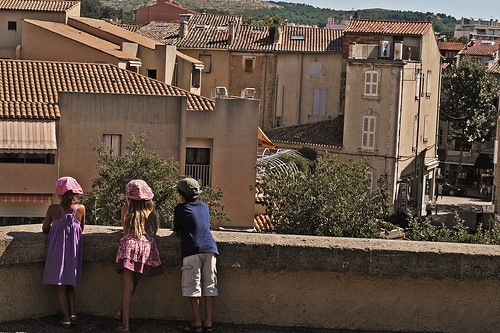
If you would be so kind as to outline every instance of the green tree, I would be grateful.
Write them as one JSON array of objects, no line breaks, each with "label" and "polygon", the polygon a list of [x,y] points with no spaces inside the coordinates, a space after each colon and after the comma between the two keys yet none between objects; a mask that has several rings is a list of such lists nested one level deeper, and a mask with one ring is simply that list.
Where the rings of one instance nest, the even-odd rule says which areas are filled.
[{"label": "green tree", "polygon": [[462,141],[461,154],[462,156],[463,142],[483,142],[492,138],[495,134],[496,120],[496,111],[493,103],[497,89],[495,77],[489,72],[487,67],[476,61],[469,58],[466,58],[459,63],[452,66],[449,70],[444,73],[442,80],[440,118],[446,121],[450,121],[455,136]]},{"label": "green tree", "polygon": [[380,229],[377,223],[378,219],[386,218],[390,212],[387,188],[382,186],[372,191],[368,190],[369,180],[366,176],[368,169],[366,161],[340,162],[336,156],[327,155],[318,160],[314,171],[308,173],[300,171],[294,174],[283,172],[279,172],[278,168],[272,169],[266,165],[266,176],[262,179],[260,184],[265,194],[267,201],[267,213],[270,217],[277,233],[331,236],[362,237],[379,237]]},{"label": "green tree", "polygon": [[[179,171],[179,164],[172,158],[167,160],[160,158],[156,152],[145,153],[144,142],[147,137],[145,133],[136,136],[132,132],[127,143],[126,152],[120,156],[112,156],[112,149],[92,142],[90,143],[97,157],[98,176],[92,179],[92,191],[82,196],[82,203],[86,206],[88,223],[102,225],[120,225],[120,209],[126,202],[125,187],[130,180],[137,179],[142,179],[148,183],[154,194],[154,199],[160,220],[160,227],[169,228],[173,226],[173,209],[178,202],[177,190],[173,187],[179,179],[185,177]],[[223,196],[220,188],[205,187],[200,197],[210,208],[211,222],[229,220],[219,201]]]}]

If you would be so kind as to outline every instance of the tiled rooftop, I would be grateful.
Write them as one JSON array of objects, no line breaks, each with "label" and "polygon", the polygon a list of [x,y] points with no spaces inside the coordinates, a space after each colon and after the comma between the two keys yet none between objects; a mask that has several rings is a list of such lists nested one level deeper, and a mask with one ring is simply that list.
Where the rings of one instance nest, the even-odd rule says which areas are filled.
[{"label": "tiled rooftop", "polygon": [[[137,31],[137,33],[163,43],[175,45],[180,49],[213,49],[237,51],[274,52],[323,53],[328,52],[342,53],[342,30],[288,26],[282,26],[282,36],[281,43],[274,43],[272,27],[266,26],[257,26],[241,25],[241,16],[227,15],[196,14],[191,16],[188,22],[188,35],[183,38],[179,38],[180,22],[151,22]],[[234,39],[230,42],[229,33],[229,22],[236,22]]]},{"label": "tiled rooftop", "polygon": [[466,48],[460,51],[459,54],[463,55],[464,54],[483,56],[493,56],[499,49],[500,45],[500,41],[479,40],[474,42],[469,43]]},{"label": "tiled rooftop", "polygon": [[452,42],[440,42],[438,45],[439,49],[442,50],[459,51],[465,48],[466,44],[462,43]]},{"label": "tiled rooftop", "polygon": [[304,143],[335,147],[337,148],[343,146],[343,130],[344,120],[343,116],[336,117],[338,118],[321,121],[296,125],[279,127],[265,131],[266,136],[275,143],[278,141],[282,141],[292,143]]},{"label": "tiled rooftop", "polygon": [[345,34],[353,33],[374,34],[399,35],[424,35],[432,26],[432,22],[395,21],[383,20],[351,19],[348,25],[344,31]]},{"label": "tiled rooftop", "polygon": [[498,60],[489,70],[491,73],[496,74],[500,74],[500,64]]},{"label": "tiled rooftop", "polygon": [[78,5],[79,5],[80,1],[62,1],[40,0],[0,0],[0,10],[15,10],[38,11],[64,12]]},{"label": "tiled rooftop", "polygon": [[0,60],[0,118],[11,118],[58,119],[60,115],[58,104],[58,92],[77,92],[160,95],[187,96],[187,105],[189,110],[215,110],[215,101],[193,94],[181,89],[153,79],[122,69],[110,64],[31,61],[7,60]]},{"label": "tiled rooftop", "polygon": [[72,27],[66,24],[53,22],[25,19],[24,21],[28,24],[34,25],[51,32],[68,38],[76,42],[87,46],[88,47],[95,49],[121,60],[127,61],[131,60],[136,61],[140,61],[140,59],[122,51],[121,50],[119,45],[110,42]]}]

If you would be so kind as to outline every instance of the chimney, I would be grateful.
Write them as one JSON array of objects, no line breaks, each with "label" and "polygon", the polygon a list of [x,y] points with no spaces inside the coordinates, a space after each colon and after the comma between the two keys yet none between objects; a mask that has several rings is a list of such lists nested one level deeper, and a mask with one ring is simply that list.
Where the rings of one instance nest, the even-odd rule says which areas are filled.
[{"label": "chimney", "polygon": [[234,21],[232,21],[229,23],[229,27],[228,31],[229,35],[228,38],[228,42],[231,43],[234,39],[235,38],[236,22]]},{"label": "chimney", "polygon": [[280,25],[271,25],[270,27],[269,34],[272,39],[273,39],[273,43],[277,44],[281,44],[282,40],[282,26]]},{"label": "chimney", "polygon": [[188,33],[188,26],[186,21],[182,20],[181,19],[180,24],[179,37],[182,38],[183,38],[187,37]]}]

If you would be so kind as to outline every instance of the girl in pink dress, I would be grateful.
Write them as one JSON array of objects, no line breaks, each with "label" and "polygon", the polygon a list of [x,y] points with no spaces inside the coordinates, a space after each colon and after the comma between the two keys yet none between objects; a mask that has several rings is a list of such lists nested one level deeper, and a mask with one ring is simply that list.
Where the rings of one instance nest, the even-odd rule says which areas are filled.
[{"label": "girl in pink dress", "polygon": [[158,229],[158,220],[152,199],[154,195],[147,183],[142,180],[133,180],[126,185],[126,191],[128,206],[122,207],[122,220],[123,230],[125,235],[121,239],[116,259],[117,267],[117,271],[122,274],[123,281],[122,286],[122,295],[121,308],[115,315],[122,320],[122,324],[115,328],[115,331],[125,332],[129,332],[129,323],[131,300],[139,280],[142,275],[149,276],[159,275],[163,273],[158,248],[154,239]]},{"label": "girl in pink dress", "polygon": [[63,317],[60,323],[65,329],[77,323],[77,317],[75,313],[75,292],[73,287],[80,284],[82,265],[82,233],[85,223],[85,207],[77,203],[76,196],[83,193],[82,188],[74,178],[70,177],[63,177],[58,179],[56,185],[61,203],[50,205],[48,209],[43,223],[42,230],[44,233],[48,233],[48,237],[46,251],[46,260],[43,281],[44,284],[49,284],[56,285],[56,292],[57,298]]}]

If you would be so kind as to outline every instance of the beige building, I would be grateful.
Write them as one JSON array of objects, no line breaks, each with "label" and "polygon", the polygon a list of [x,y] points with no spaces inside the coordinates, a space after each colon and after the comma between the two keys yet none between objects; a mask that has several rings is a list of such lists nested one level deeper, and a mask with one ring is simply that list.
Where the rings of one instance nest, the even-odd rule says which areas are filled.
[{"label": "beige building", "polygon": [[343,102],[341,91],[342,53],[342,30],[288,26],[249,26],[241,23],[241,16],[198,14],[196,15],[181,15],[179,23],[168,23],[153,22],[138,30],[138,33],[164,43],[174,45],[182,52],[204,62],[201,95],[213,97],[223,94],[234,96],[248,95],[260,100],[260,108],[259,125],[264,129],[332,118],[342,112]]},{"label": "beige building", "polygon": [[190,92],[199,94],[201,86],[201,73],[204,63],[177,51],[175,46],[163,44],[101,20],[78,17],[69,17],[67,24],[27,19],[23,21],[22,47],[20,51],[20,59],[110,63],[118,66],[170,84],[176,85]]},{"label": "beige building", "polygon": [[352,19],[344,31],[343,44],[343,55],[345,63],[345,113],[338,117],[313,123],[278,128],[265,132],[277,147],[298,148],[305,145],[336,154],[343,160],[366,159],[371,169],[368,174],[374,187],[379,182],[387,182],[391,190],[394,213],[404,212],[410,209],[416,213],[426,211],[426,205],[434,200],[434,181],[438,165],[436,139],[440,82],[440,55],[431,22],[407,22]]},{"label": "beige building", "polygon": [[70,16],[80,16],[80,1],[56,1],[2,0],[0,2],[0,22],[4,22],[0,31],[0,58],[4,58],[19,59],[18,55],[21,44],[22,28],[22,19],[32,19],[50,21],[55,22],[66,23]]},{"label": "beige building", "polygon": [[[228,226],[252,226],[254,214],[254,194],[249,188],[255,184],[255,163],[257,154],[258,116],[258,101],[232,98],[211,100],[110,64],[2,60],[0,64],[0,153],[2,193],[0,197],[0,216],[44,216],[47,206],[58,201],[55,184],[58,177],[70,175],[76,178],[87,192],[91,189],[91,178],[96,176],[96,158],[89,144],[90,140],[112,146],[122,154],[130,132],[147,134],[146,151],[156,151],[163,159],[173,158],[180,162],[181,170],[213,186],[219,186],[225,194],[222,202],[231,221]],[[202,160],[190,160],[193,151],[206,157]]]}]

